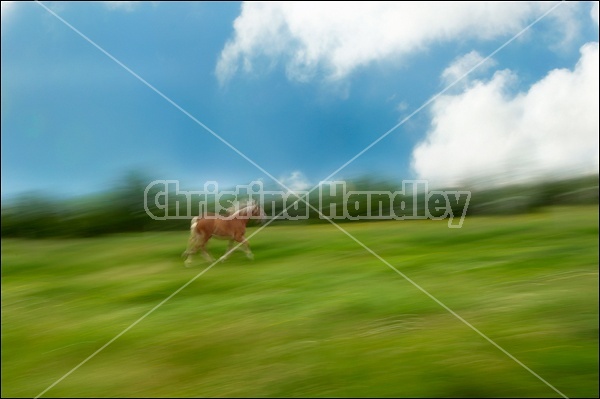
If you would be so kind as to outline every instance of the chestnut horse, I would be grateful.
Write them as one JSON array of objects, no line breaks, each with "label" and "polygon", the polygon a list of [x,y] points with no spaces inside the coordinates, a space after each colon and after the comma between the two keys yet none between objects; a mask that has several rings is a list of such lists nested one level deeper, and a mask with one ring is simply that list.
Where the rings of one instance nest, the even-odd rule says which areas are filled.
[{"label": "chestnut horse", "polygon": [[205,247],[210,238],[214,237],[218,239],[229,239],[228,251],[220,258],[221,262],[228,258],[233,251],[234,241],[242,244],[241,248],[249,259],[253,259],[253,255],[250,249],[249,244],[245,237],[246,225],[251,218],[263,220],[266,214],[257,203],[251,201],[246,204],[240,204],[228,209],[228,216],[217,215],[210,213],[206,213],[204,217],[198,216],[193,218],[191,224],[189,241],[187,250],[182,255],[187,266],[191,263],[191,256],[200,249],[204,258],[211,262],[215,259],[207,252]]}]

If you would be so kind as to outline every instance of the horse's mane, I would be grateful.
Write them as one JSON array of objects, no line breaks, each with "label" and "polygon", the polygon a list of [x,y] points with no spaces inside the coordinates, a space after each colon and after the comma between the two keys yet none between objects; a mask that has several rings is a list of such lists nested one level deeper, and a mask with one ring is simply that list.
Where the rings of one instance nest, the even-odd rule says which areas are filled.
[{"label": "horse's mane", "polygon": [[[227,209],[226,212],[228,216],[238,216],[242,215],[246,216],[252,213],[252,209],[258,205],[254,200],[250,200],[248,201],[235,201],[232,206]],[[261,213],[262,215],[262,210]]]}]

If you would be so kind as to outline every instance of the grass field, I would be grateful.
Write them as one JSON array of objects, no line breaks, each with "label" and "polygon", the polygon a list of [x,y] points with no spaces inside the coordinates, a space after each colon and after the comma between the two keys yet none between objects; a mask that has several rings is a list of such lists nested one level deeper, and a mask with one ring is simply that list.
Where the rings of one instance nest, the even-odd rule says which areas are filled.
[{"label": "grass field", "polygon": [[[561,397],[552,387],[569,397],[598,397],[598,206],[588,207],[548,208],[541,212],[520,216],[466,218],[462,229],[449,229],[446,221],[395,221],[343,224],[348,231],[418,285],[547,382],[541,380],[369,252],[329,224],[268,226],[250,240],[256,258],[251,262],[240,252],[205,273],[42,396],[52,397]],[[187,242],[187,232],[120,235],[93,239],[53,240],[2,240],[2,397],[35,397],[208,266],[199,256],[192,267],[184,268],[180,256]],[[209,249],[216,257],[226,250],[226,242],[210,241]]]}]

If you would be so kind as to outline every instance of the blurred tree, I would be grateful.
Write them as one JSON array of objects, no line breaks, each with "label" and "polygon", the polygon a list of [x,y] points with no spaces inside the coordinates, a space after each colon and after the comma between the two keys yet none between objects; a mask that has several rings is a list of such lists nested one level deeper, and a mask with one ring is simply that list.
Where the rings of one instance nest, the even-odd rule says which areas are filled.
[{"label": "blurred tree", "polygon": [[[146,212],[144,195],[147,186],[152,180],[140,171],[130,171],[123,176],[112,189],[104,193],[73,199],[56,199],[40,193],[27,193],[2,204],[1,231],[3,237],[43,238],[48,237],[86,237],[123,232],[135,232],[153,230],[185,230],[189,228],[189,219],[169,220],[154,220]],[[528,212],[554,205],[598,204],[598,175],[568,179],[540,182],[533,184],[474,191],[466,214],[510,214]],[[402,183],[379,180],[370,176],[346,182],[347,190],[393,192],[402,190]],[[371,210],[366,201],[359,200],[350,211],[352,216],[365,215],[369,210],[377,215],[379,203],[371,203]],[[161,187],[153,187],[147,194],[148,209],[156,216],[164,215],[165,211],[158,208],[154,200]],[[345,205],[337,194],[335,198],[323,198],[327,208],[322,210],[327,216],[333,203],[340,215]],[[393,206],[401,215],[400,202],[405,200],[405,207],[412,208],[412,195],[395,198]],[[285,208],[281,200],[264,206],[268,214],[279,213]],[[299,223],[326,223],[314,209],[308,209],[309,219]],[[315,208],[319,207],[318,189],[310,193],[309,202]],[[177,201],[176,193],[170,192],[168,196],[169,208]],[[421,208],[423,193],[415,199]],[[460,209],[454,209],[455,214],[462,210],[462,204],[457,204]],[[324,188],[325,197],[329,196],[329,188]],[[338,218],[335,222],[345,222]],[[168,209],[171,215],[174,209]],[[422,214],[425,209],[418,209]]]}]

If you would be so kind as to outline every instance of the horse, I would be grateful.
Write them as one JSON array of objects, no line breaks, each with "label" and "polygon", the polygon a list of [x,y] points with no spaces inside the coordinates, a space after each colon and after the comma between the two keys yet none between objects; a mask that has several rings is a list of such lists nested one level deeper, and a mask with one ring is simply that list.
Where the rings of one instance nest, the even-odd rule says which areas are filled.
[{"label": "horse", "polygon": [[249,259],[254,259],[248,242],[245,237],[246,226],[251,218],[264,220],[265,214],[263,210],[259,205],[252,200],[247,203],[239,203],[229,208],[226,216],[212,213],[205,213],[204,216],[197,216],[192,219],[190,229],[190,235],[187,249],[183,252],[182,256],[187,267],[191,264],[191,256],[200,249],[203,256],[208,261],[213,262],[214,258],[207,252],[205,247],[210,238],[214,237],[218,239],[229,239],[229,244],[228,249],[220,259],[222,261],[228,258],[233,251],[234,242],[242,243],[241,248]]}]

